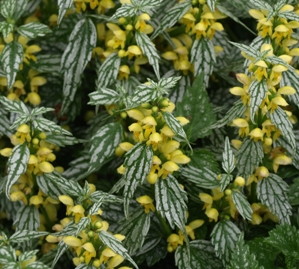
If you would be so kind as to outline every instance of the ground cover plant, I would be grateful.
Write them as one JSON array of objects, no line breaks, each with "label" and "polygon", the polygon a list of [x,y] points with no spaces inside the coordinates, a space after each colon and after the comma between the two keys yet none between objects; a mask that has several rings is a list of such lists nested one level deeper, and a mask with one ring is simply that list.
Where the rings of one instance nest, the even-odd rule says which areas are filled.
[{"label": "ground cover plant", "polygon": [[299,268],[299,131],[298,127],[299,89],[299,5],[296,1],[222,0],[11,0],[0,0],[0,269],[65,268],[90,269],[169,268],[190,269],[243,268],[254,269]]}]

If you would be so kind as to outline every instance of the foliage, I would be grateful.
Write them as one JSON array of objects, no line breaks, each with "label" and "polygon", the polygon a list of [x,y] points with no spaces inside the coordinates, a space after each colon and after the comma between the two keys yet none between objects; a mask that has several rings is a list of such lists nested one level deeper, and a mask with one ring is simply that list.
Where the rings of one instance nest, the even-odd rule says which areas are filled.
[{"label": "foliage", "polygon": [[298,116],[299,110],[299,6],[296,1],[220,0],[74,0],[0,0],[0,245],[0,269],[21,268],[66,268],[87,269],[172,268],[187,269],[214,268],[242,269],[299,268],[299,220],[298,216],[299,194]]}]

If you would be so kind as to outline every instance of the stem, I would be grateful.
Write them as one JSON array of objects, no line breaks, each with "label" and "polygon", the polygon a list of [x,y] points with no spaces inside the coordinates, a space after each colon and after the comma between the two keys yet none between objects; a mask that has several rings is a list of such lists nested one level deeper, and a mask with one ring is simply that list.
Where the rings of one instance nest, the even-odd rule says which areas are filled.
[{"label": "stem", "polygon": [[172,232],[166,221],[164,220],[159,212],[155,211],[155,214],[159,220],[160,223],[163,229],[165,235],[166,233],[167,237],[172,234]]}]

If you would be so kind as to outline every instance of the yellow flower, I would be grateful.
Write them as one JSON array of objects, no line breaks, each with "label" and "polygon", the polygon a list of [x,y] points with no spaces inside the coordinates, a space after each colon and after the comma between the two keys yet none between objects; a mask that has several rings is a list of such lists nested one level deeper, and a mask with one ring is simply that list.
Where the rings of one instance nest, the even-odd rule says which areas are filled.
[{"label": "yellow flower", "polygon": [[171,234],[167,239],[168,244],[167,248],[168,252],[172,252],[176,250],[178,246],[179,245],[183,245],[183,239],[177,234]]},{"label": "yellow flower", "polygon": [[195,230],[197,228],[201,227],[204,223],[204,221],[199,219],[198,219],[196,220],[195,220],[191,222],[186,226],[184,227],[186,227],[186,231],[189,237],[193,240],[195,239],[194,229]]},{"label": "yellow flower", "polygon": [[126,111],[129,116],[130,117],[138,121],[140,121],[144,119],[144,116],[142,112],[138,109],[131,109],[127,111]]},{"label": "yellow flower", "polygon": [[142,52],[140,48],[136,45],[132,45],[130,46],[129,46],[127,51],[126,53],[126,57],[127,55],[129,60],[130,60],[134,57],[141,56],[142,54]]},{"label": "yellow flower", "polygon": [[254,141],[263,140],[264,133],[260,128],[256,128],[252,130],[249,134],[249,135]]},{"label": "yellow flower", "polygon": [[182,18],[180,22],[186,26],[185,32],[187,33],[194,27],[196,20],[194,16],[190,13],[186,13]]},{"label": "yellow flower", "polygon": [[213,197],[210,195],[206,193],[201,193],[200,192],[199,197],[204,203],[203,209],[210,209],[213,203]]},{"label": "yellow flower", "polygon": [[85,209],[81,206],[83,205],[75,205],[77,206],[73,206],[70,210],[72,213],[72,214],[75,218],[75,223],[78,223],[81,218],[85,216],[84,215]]},{"label": "yellow flower", "polygon": [[89,264],[89,263],[91,259],[92,258],[96,257],[96,253],[97,254],[95,249],[92,243],[88,242],[83,245],[82,246],[83,249],[85,249],[85,251],[82,255],[84,258],[85,256],[85,263],[88,264]]},{"label": "yellow flower", "polygon": [[78,247],[82,245],[82,241],[78,238],[77,238],[74,236],[65,236],[63,239],[64,243],[65,243],[70,246],[73,247]]},{"label": "yellow flower", "polygon": [[158,145],[163,141],[163,138],[159,133],[155,132],[156,133],[152,133],[149,137],[148,141],[146,143],[147,145],[151,145],[154,151],[156,151],[158,149]]},{"label": "yellow flower", "polygon": [[279,165],[288,165],[292,163],[292,159],[284,154],[278,154],[273,160],[273,169],[275,172],[276,173],[279,167]]},{"label": "yellow flower", "polygon": [[139,15],[138,20],[135,25],[135,29],[142,33],[147,34],[148,34],[152,33],[154,29],[153,28],[151,25],[145,23],[150,20],[150,16],[146,13],[141,13],[143,14]]},{"label": "yellow flower", "polygon": [[163,163],[162,167],[159,171],[158,174],[159,178],[161,175],[164,180],[166,178],[168,174],[172,174],[175,171],[179,170],[179,166],[175,163],[171,161],[166,161],[168,162]]},{"label": "yellow flower", "polygon": [[143,196],[141,196],[136,199],[138,203],[139,203],[143,206],[144,206],[145,209],[144,210],[147,215],[150,211],[155,211],[155,208],[153,204],[153,201],[149,196],[145,195]]},{"label": "yellow flower", "polygon": [[217,209],[213,208],[210,208],[206,210],[205,214],[209,217],[209,221],[212,222],[214,220],[216,223],[218,220],[219,213]]},{"label": "yellow flower", "polygon": [[118,79],[120,80],[124,79],[128,79],[129,78],[130,70],[129,66],[127,65],[122,65],[121,67],[120,65]]},{"label": "yellow flower", "polygon": [[52,173],[54,170],[54,168],[52,164],[46,161],[42,161],[44,162],[41,162],[38,166],[40,170],[44,173]]},{"label": "yellow flower", "polygon": [[117,254],[114,256],[108,261],[106,269],[113,269],[124,261],[124,259],[121,255]]}]

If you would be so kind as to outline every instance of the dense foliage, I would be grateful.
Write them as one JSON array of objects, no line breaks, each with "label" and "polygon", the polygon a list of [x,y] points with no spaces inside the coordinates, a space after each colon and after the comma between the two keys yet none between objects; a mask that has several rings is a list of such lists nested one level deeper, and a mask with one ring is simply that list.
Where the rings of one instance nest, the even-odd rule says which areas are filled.
[{"label": "dense foliage", "polygon": [[0,0],[0,269],[27,268],[126,269],[133,268],[226,269],[299,268],[299,137],[298,120],[299,110],[299,3],[291,0],[270,1],[250,0],[41,0]]}]

